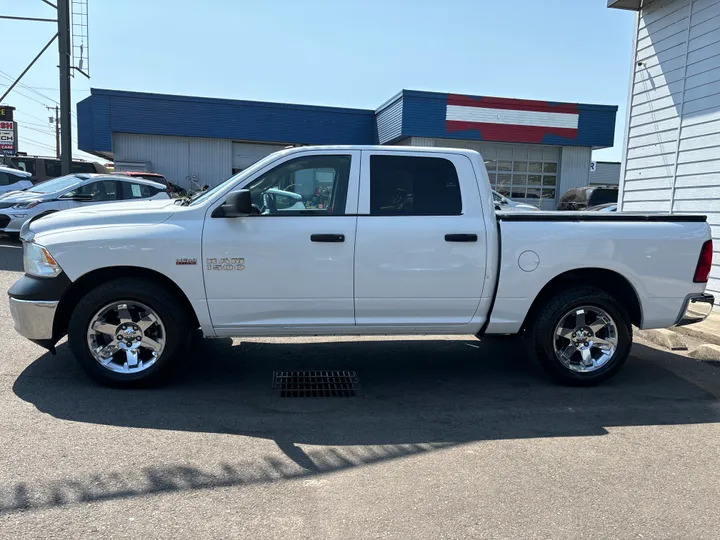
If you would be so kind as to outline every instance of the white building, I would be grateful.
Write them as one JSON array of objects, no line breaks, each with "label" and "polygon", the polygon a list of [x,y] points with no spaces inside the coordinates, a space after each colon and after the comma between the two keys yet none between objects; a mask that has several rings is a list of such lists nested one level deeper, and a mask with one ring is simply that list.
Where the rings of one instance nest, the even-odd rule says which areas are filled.
[{"label": "white building", "polygon": [[[720,0],[609,0],[608,7],[636,11],[636,22],[627,119],[620,187],[620,204],[623,211],[686,212],[706,214],[713,229],[716,253],[720,248]],[[714,264],[708,288],[720,301],[720,268]]]}]

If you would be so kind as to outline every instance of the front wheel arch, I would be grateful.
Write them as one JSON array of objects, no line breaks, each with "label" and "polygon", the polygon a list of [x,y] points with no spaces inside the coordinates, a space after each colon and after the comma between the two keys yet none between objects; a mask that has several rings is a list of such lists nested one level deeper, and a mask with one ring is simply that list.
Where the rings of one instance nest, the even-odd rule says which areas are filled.
[{"label": "front wheel arch", "polygon": [[194,328],[200,327],[198,316],[184,291],[171,279],[159,272],[146,268],[130,266],[116,266],[96,269],[83,275],[73,282],[61,299],[57,309],[54,321],[53,334],[54,341],[58,340],[67,333],[68,324],[71,313],[81,298],[94,288],[103,283],[120,278],[137,278],[149,281],[168,290],[180,300]]}]

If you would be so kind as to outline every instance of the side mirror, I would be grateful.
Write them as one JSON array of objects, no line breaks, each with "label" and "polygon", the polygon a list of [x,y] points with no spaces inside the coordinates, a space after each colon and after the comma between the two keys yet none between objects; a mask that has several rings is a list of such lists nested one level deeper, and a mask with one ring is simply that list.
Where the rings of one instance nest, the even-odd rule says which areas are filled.
[{"label": "side mirror", "polygon": [[218,217],[233,218],[251,215],[253,211],[250,191],[246,189],[241,189],[243,190],[234,191],[228,194],[225,202],[213,212],[212,217]]}]

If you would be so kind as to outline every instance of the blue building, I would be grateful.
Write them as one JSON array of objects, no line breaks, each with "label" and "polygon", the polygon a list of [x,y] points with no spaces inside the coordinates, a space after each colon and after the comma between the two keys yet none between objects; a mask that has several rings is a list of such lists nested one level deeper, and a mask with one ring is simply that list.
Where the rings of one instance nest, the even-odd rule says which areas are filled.
[{"label": "blue building", "polygon": [[116,170],[145,170],[162,173],[171,181],[185,187],[216,184],[272,152],[290,145],[343,144],[376,144],[467,148],[477,150],[483,154],[494,189],[511,198],[554,209],[558,197],[570,188],[590,184],[591,150],[612,146],[617,106],[538,101],[403,90],[374,110],[249,101],[92,89],[91,95],[77,105],[79,149],[115,161]]}]

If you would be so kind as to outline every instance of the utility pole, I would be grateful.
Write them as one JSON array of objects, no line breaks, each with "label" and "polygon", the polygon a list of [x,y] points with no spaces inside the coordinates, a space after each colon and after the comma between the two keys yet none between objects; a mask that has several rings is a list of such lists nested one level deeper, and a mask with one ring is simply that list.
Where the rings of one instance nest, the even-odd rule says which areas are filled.
[{"label": "utility pole", "polygon": [[71,173],[72,151],[71,122],[71,69],[70,64],[71,44],[70,0],[57,0],[58,24],[58,38],[59,66],[60,110],[60,149],[61,171],[62,175],[67,175]]},{"label": "utility pole", "polygon": [[60,134],[59,111],[59,106],[53,107],[45,107],[50,111],[54,111],[56,116],[50,118],[50,123],[54,123],[55,127],[55,138],[56,158],[60,159],[61,155],[60,150]]}]

